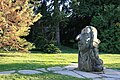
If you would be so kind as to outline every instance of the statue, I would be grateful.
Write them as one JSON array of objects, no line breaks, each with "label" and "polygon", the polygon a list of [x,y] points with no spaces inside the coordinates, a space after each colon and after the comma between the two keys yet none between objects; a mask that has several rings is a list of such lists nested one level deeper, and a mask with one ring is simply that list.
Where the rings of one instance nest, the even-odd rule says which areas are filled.
[{"label": "statue", "polygon": [[84,71],[90,71],[90,72],[94,71],[98,72],[103,71],[103,61],[99,58],[98,53],[98,48],[97,50],[98,46],[98,43],[99,45],[100,41],[97,37],[97,29],[94,27],[90,26],[86,26],[83,30],[82,28],[81,34],[79,34],[76,38],[77,41],[78,39],[78,46],[79,50],[78,59],[78,69]]}]

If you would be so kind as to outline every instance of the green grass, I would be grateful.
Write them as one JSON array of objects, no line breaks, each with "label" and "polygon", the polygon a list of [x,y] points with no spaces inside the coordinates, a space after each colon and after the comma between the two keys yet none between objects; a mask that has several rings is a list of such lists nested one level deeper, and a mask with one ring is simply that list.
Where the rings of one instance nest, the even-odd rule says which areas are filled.
[{"label": "green grass", "polygon": [[0,71],[9,70],[13,70],[28,69],[33,69],[40,68],[44,67],[45,68],[53,66],[64,66],[69,64],[73,62],[77,62],[77,54],[37,54],[39,53],[35,54],[31,54],[33,53],[28,54],[24,53],[26,54],[22,53],[2,53],[6,56],[0,57]]},{"label": "green grass", "polygon": [[24,75],[18,74],[4,75],[0,75],[0,80],[90,80],[88,79],[81,79],[74,77],[63,75],[55,74],[47,73],[43,73],[45,74],[41,74],[29,75]]},{"label": "green grass", "polygon": [[116,69],[120,70],[120,54],[101,54],[100,57],[104,62],[105,67],[108,68]]},{"label": "green grass", "polygon": [[[69,55],[70,49],[67,49],[65,53],[65,50],[64,53],[58,54],[49,54],[33,53],[29,53],[31,54],[25,53],[0,53],[0,71],[13,70],[31,69],[42,68],[46,68],[54,66],[63,66],[67,65],[71,63],[77,63],[78,55],[77,56],[77,52],[75,49],[76,53],[70,54]],[[74,77],[57,74],[49,73],[40,74],[30,75],[23,75],[19,74],[15,73],[17,74],[4,75],[0,75],[0,80],[81,80],[83,79],[79,79]],[[120,54],[100,54],[100,58],[104,61],[104,64],[106,68],[119,69],[120,71]]]},{"label": "green grass", "polygon": [[[0,57],[0,71],[9,70],[14,70],[29,69],[33,69],[40,68],[44,67],[45,68],[53,66],[63,66],[67,65],[71,63],[77,63],[77,56],[79,55],[75,54],[40,54],[36,53],[38,54],[33,53],[35,54],[31,53],[29,54],[23,53],[1,53],[1,55],[4,55]],[[100,54],[100,57],[104,62],[105,67],[110,68],[116,69],[120,69],[120,55],[118,54]]]},{"label": "green grass", "polygon": [[[1,54],[0,61],[0,71],[10,70],[14,70],[29,69],[43,68],[43,67],[45,68],[55,66],[64,66],[69,64],[73,62],[77,62],[77,54],[69,54],[71,55],[67,54],[42,54],[38,53],[40,54],[36,53],[38,54],[32,53],[29,54],[25,53],[1,53],[0,56]],[[89,80],[87,79],[81,79],[74,77],[64,75],[49,73],[40,74],[30,75],[24,75],[16,73],[17,74],[4,75],[0,75],[0,80]]]},{"label": "green grass", "polygon": [[64,46],[59,46],[59,47],[62,52],[62,53],[66,54],[64,53],[69,54],[75,54],[79,52],[77,51],[79,50],[68,47]]}]

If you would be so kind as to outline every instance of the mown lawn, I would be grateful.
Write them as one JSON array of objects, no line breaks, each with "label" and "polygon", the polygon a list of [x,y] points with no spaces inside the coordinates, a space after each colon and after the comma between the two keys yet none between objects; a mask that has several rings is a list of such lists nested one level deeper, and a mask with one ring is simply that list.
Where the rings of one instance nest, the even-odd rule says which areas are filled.
[{"label": "mown lawn", "polygon": [[0,71],[9,70],[15,70],[26,69],[30,69],[43,68],[43,67],[45,68],[53,66],[64,66],[69,64],[73,62],[76,62],[77,64],[77,54],[40,54],[36,53],[38,54],[32,53],[28,54],[24,53],[4,53],[3,55],[5,56],[0,57]]},{"label": "mown lawn", "polygon": [[[0,53],[1,57],[0,58],[0,71],[9,70],[14,70],[29,69],[43,68],[43,67],[45,68],[53,66],[63,66],[67,65],[71,63],[77,63],[77,59],[78,55],[76,54],[62,54],[64,53],[60,54],[42,54],[38,53],[40,54],[31,53],[27,54],[29,53]],[[100,57],[104,62],[105,67],[110,68],[116,69],[120,69],[120,55],[118,54],[100,54]]]},{"label": "mown lawn", "polygon": [[0,75],[0,80],[90,80],[88,79],[82,79],[74,77],[63,75],[55,74],[47,73],[43,73],[45,74],[41,74],[27,75],[16,74],[6,75]]},{"label": "mown lawn", "polygon": [[[66,53],[56,54],[49,54],[33,53],[28,53],[30,54],[26,53],[0,53],[0,71],[13,70],[29,69],[44,68],[55,66],[63,66],[67,65],[71,63],[77,63],[77,53],[71,54],[73,53],[69,54],[69,53],[64,54]],[[56,74],[45,73],[43,74],[29,75],[14,74],[8,75],[0,75],[0,80],[70,80],[68,79],[73,80],[82,80],[80,79],[68,76]],[[105,67],[110,68],[116,69],[120,69],[120,55],[118,54],[100,54],[100,58],[103,59]]]}]

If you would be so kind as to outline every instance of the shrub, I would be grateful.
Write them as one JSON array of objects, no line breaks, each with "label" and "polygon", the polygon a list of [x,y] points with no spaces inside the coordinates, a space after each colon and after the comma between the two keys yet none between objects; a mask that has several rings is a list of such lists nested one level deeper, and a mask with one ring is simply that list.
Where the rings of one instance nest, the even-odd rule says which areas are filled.
[{"label": "shrub", "polygon": [[47,43],[49,44],[45,44],[43,48],[42,47],[43,51],[43,52],[48,53],[61,53],[61,51],[58,47],[51,43]]}]

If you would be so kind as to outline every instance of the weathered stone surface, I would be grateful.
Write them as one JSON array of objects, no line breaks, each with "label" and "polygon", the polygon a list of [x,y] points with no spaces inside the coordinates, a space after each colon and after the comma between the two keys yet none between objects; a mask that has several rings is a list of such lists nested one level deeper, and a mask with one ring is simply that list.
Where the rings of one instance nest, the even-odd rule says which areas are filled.
[{"label": "weathered stone surface", "polygon": [[44,68],[38,68],[35,70],[38,70],[44,72],[49,72]]},{"label": "weathered stone surface", "polygon": [[120,80],[120,79],[116,78],[103,78],[103,80]]},{"label": "weathered stone surface", "polygon": [[15,70],[11,70],[13,71],[4,71],[0,72],[0,74],[10,74],[15,73]]},{"label": "weathered stone surface", "polygon": [[74,70],[74,72],[85,77],[86,78],[102,78],[102,76],[95,74],[86,72]]},{"label": "weathered stone surface", "polygon": [[59,71],[63,70],[63,68],[58,66],[54,67],[47,68],[48,71]]},{"label": "weathered stone surface", "polygon": [[100,74],[101,76],[109,78],[119,78],[119,80],[120,80],[120,75],[116,74]]},{"label": "weathered stone surface", "polygon": [[[71,76],[79,78],[91,78],[93,80],[120,80],[120,71],[118,70],[108,69],[104,69],[104,73],[102,72],[86,72],[74,70],[76,67],[77,69],[77,65],[79,64],[73,63],[69,65],[64,67],[59,67],[59,66],[47,68],[48,69],[43,68],[39,68],[35,70],[19,70],[18,73],[23,74],[40,74],[41,73],[42,74],[44,72],[53,71],[53,73],[55,73],[65,75]],[[0,75],[16,73],[16,71],[14,70],[12,71],[4,71],[0,72]]]},{"label": "weathered stone surface", "polygon": [[120,75],[120,72],[116,70],[110,69],[104,69],[104,73],[107,74],[116,74]]},{"label": "weathered stone surface", "polygon": [[77,68],[76,66],[65,66],[64,69],[67,70],[73,70]]},{"label": "weathered stone surface", "polygon": [[78,68],[79,70],[92,72],[93,71],[99,72],[103,70],[103,61],[99,58],[98,53],[99,53],[98,50],[98,46],[100,42],[100,41],[97,37],[97,29],[95,27],[91,26],[86,26],[86,27],[82,29],[81,34],[79,34],[76,38],[77,41],[78,39],[78,46],[79,50],[78,57]]},{"label": "weathered stone surface", "polygon": [[78,67],[78,63],[72,63],[68,66],[73,66]]},{"label": "weathered stone surface", "polygon": [[42,72],[34,70],[19,70],[18,73],[23,74],[37,74],[42,73]]},{"label": "weathered stone surface", "polygon": [[104,74],[104,71],[100,71],[102,72],[91,72],[91,73],[96,74],[100,75],[98,74]]},{"label": "weathered stone surface", "polygon": [[83,77],[82,76],[77,74],[72,71],[65,70],[63,71],[56,71],[53,73],[64,74],[62,75],[67,75],[80,78],[85,78]]},{"label": "weathered stone surface", "polygon": [[93,80],[105,80],[102,78],[93,78]]},{"label": "weathered stone surface", "polygon": [[95,78],[92,80],[120,80],[120,79],[114,78]]},{"label": "weathered stone surface", "polygon": [[78,68],[78,64],[74,63],[71,64],[62,68],[66,69],[64,70],[73,70],[77,68]]}]

